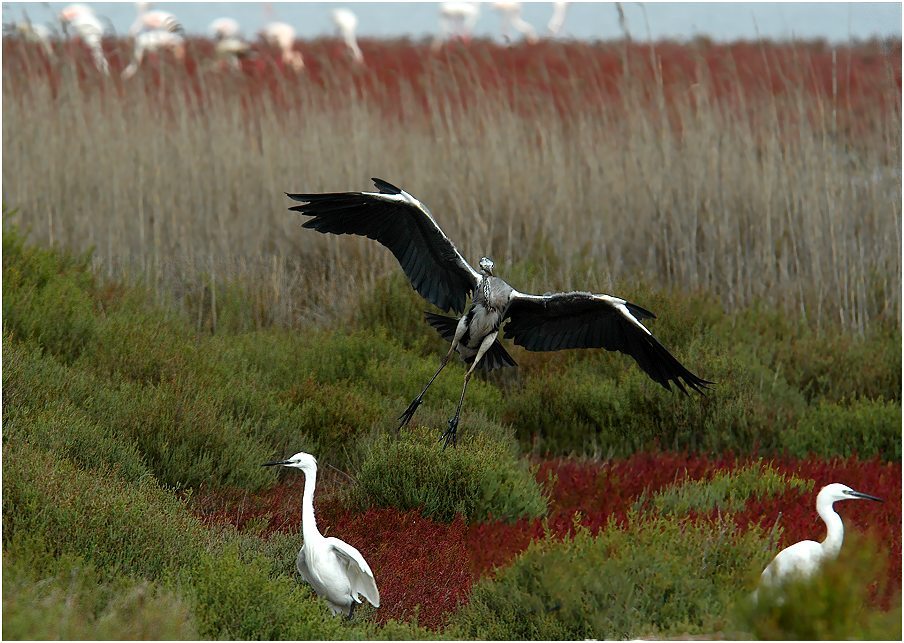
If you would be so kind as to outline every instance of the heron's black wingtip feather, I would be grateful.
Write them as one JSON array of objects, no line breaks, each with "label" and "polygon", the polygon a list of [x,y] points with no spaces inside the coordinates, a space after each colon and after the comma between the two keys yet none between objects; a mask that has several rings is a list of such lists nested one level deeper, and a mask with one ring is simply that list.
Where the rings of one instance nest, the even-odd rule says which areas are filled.
[{"label": "heron's black wingtip feather", "polygon": [[401,194],[402,190],[399,188],[380,178],[372,177],[372,181],[381,194]]}]

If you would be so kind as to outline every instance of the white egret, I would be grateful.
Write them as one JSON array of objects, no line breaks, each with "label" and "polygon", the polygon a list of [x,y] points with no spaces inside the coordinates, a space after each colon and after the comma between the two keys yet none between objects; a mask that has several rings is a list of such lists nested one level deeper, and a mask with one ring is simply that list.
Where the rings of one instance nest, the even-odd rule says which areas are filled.
[{"label": "white egret", "polygon": [[296,36],[295,29],[289,24],[282,22],[271,22],[266,25],[260,30],[259,34],[267,44],[280,50],[281,59],[284,64],[295,71],[301,71],[304,67],[304,61],[302,55],[293,49]]},{"label": "white egret", "polygon": [[304,543],[297,556],[296,569],[305,581],[312,586],[315,592],[327,602],[334,614],[346,613],[350,619],[355,608],[361,601],[363,595],[375,608],[380,606],[380,597],[373,573],[361,553],[354,547],[337,538],[322,536],[316,525],[313,503],[317,468],[315,457],[300,451],[286,460],[265,463],[261,466],[283,466],[300,469],[306,475],[302,503],[302,532]]},{"label": "white egret", "polygon": [[838,483],[834,483],[823,487],[817,496],[816,504],[817,512],[827,526],[827,537],[821,542],[806,540],[798,542],[781,551],[767,566],[761,576],[760,586],[774,586],[779,585],[791,576],[806,578],[812,576],[826,560],[836,558],[842,546],[844,529],[841,517],[835,512],[833,505],[836,501],[855,499],[865,499],[882,502],[880,498],[856,491],[845,485]]}]

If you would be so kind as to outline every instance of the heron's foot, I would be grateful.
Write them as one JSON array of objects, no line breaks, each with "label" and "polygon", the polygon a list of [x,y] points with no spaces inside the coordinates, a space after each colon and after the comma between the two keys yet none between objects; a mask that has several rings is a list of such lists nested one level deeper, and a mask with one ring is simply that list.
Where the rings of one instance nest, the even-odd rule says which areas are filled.
[{"label": "heron's foot", "polygon": [[398,432],[401,428],[407,425],[422,402],[422,396],[418,396],[412,401],[403,413],[399,417],[400,423],[397,429]]},{"label": "heron's foot", "polygon": [[457,446],[457,427],[459,422],[459,418],[457,415],[448,421],[449,428],[441,435],[440,440],[443,444],[443,451],[451,444],[453,447]]}]

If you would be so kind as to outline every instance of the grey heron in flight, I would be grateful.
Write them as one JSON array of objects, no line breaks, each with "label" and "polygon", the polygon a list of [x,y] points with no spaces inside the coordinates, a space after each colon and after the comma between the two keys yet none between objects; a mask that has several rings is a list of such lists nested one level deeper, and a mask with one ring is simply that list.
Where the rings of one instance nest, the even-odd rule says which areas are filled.
[{"label": "grey heron in flight", "polygon": [[[656,317],[642,307],[613,296],[576,291],[538,295],[522,293],[494,274],[494,263],[487,256],[480,259],[478,272],[466,261],[437,224],[427,207],[413,196],[383,180],[372,178],[378,192],[353,192],[286,195],[301,204],[289,208],[309,217],[302,226],[323,233],[360,235],[379,241],[395,255],[415,290],[428,301],[444,311],[454,311],[460,318],[426,312],[426,319],[451,346],[432,378],[399,418],[399,429],[410,421],[428,389],[456,350],[468,367],[457,408],[441,438],[446,446],[456,443],[456,433],[465,392],[475,368],[490,370],[517,365],[497,338],[505,320],[504,337],[533,352],[575,348],[600,348],[629,354],[653,380],[670,391],[672,382],[686,395],[688,387],[702,394],[709,382],[689,372],[640,322]],[[471,295],[471,305],[466,309],[466,300]]]}]

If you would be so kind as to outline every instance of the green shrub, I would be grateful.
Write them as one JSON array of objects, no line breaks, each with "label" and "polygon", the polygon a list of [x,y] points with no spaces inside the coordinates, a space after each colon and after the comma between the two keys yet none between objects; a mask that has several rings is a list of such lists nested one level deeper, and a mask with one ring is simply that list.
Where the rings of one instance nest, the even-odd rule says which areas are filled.
[{"label": "green shrub", "polygon": [[866,542],[855,533],[847,535],[845,545],[837,559],[825,561],[818,574],[808,579],[794,579],[774,588],[758,588],[756,600],[749,596],[738,603],[733,613],[736,628],[748,636],[761,639],[782,640],[902,640],[900,595],[893,603],[894,608],[887,612],[870,606],[869,596],[885,579],[886,562],[871,543]]},{"label": "green shrub", "polygon": [[55,569],[38,573],[28,559],[18,558],[15,552],[3,551],[3,634],[6,639],[106,640],[147,640],[196,639],[197,635],[189,608],[180,597],[164,589],[156,583],[121,576],[109,579],[107,574],[99,574],[91,564],[78,557],[65,556],[55,561]]},{"label": "green shrub", "polygon": [[122,307],[103,316],[97,321],[96,340],[89,354],[83,354],[79,364],[104,377],[118,376],[129,381],[152,384],[171,379],[184,370],[197,359],[197,343],[186,324],[160,311],[145,311],[141,302],[137,298],[128,302],[130,307]]},{"label": "green shrub", "polygon": [[23,442],[8,440],[3,448],[3,541],[5,546],[23,538],[40,539],[50,554],[81,556],[109,579],[121,574],[133,574],[149,579],[159,578],[167,569],[189,565],[203,550],[204,536],[200,524],[188,515],[183,503],[157,486],[151,478],[144,478],[136,483],[128,483],[110,469],[81,470],[52,450],[40,449]]},{"label": "green shrub", "polygon": [[378,437],[364,457],[353,492],[354,498],[360,506],[392,506],[403,510],[418,509],[426,516],[443,521],[450,521],[459,513],[471,522],[492,518],[509,520],[543,515],[546,510],[546,500],[526,463],[517,458],[510,445],[476,431],[477,427],[470,424],[466,430],[460,429],[461,436],[457,447],[443,450],[438,441],[439,431],[420,427],[403,430],[398,437],[387,435]]},{"label": "green shrub", "polygon": [[561,542],[550,538],[535,542],[509,567],[498,571],[495,577],[475,584],[468,604],[453,616],[450,631],[464,638],[493,639],[617,639],[710,633],[723,630],[728,607],[742,595],[752,560],[765,562],[768,545],[758,530],[742,532],[729,520],[715,522],[662,518],[639,521],[634,514],[627,529],[610,525],[596,537],[580,527],[574,537]]},{"label": "green shrub", "polygon": [[706,512],[714,510],[733,512],[741,511],[749,498],[771,498],[791,488],[802,492],[812,490],[814,484],[812,480],[803,480],[793,475],[785,476],[768,465],[764,465],[759,461],[732,471],[720,471],[707,480],[695,480],[683,481],[669,486],[655,493],[652,498],[653,505],[662,513],[684,515],[691,511],[698,512]]},{"label": "green shrub", "polygon": [[428,310],[435,312],[438,310],[423,299],[412,287],[405,276],[399,273],[395,273],[379,280],[357,305],[353,322],[355,327],[367,331],[375,332],[380,331],[387,332],[401,345],[409,350],[416,350],[426,354],[444,343],[434,329],[424,320],[424,312]]},{"label": "green shrub", "polygon": [[25,244],[23,236],[15,227],[3,226],[3,319],[4,333],[11,333],[23,339],[31,339],[63,360],[72,361],[91,343],[95,332],[94,310],[92,295],[94,280],[89,268],[89,255],[77,256],[58,250],[43,249]]},{"label": "green shrub", "polygon": [[[706,365],[700,374],[716,383],[704,396],[667,392],[649,379],[630,358],[620,355],[593,356],[574,362],[558,372],[551,370],[525,380],[523,387],[507,398],[504,419],[512,424],[522,444],[529,444],[542,453],[566,454],[573,453],[615,457],[658,446],[664,449],[747,452],[774,448],[778,433],[795,420],[805,405],[803,398],[775,373],[770,372],[752,356],[726,350],[711,337],[703,337],[687,349],[698,363]],[[614,371],[611,360],[618,360],[621,371]],[[691,363],[679,353],[680,361]]]},{"label": "green shrub", "polygon": [[320,600],[307,585],[288,575],[274,575],[270,573],[271,564],[261,556],[252,554],[240,555],[236,547],[228,546],[217,555],[202,555],[194,566],[181,574],[179,584],[193,599],[199,632],[202,637],[238,640],[256,639],[278,640],[349,639],[341,619],[334,618],[324,601]]},{"label": "green shrub", "polygon": [[3,343],[4,362],[3,377],[4,402],[3,409],[4,439],[25,442],[71,460],[83,468],[113,467],[125,480],[137,480],[150,474],[142,454],[136,443],[127,435],[120,435],[108,424],[96,421],[85,410],[64,395],[72,371],[44,354],[36,346],[12,341],[6,336]]},{"label": "green shrub", "polygon": [[782,433],[781,446],[791,454],[802,458],[811,454],[828,458],[838,456],[845,458],[855,454],[862,458],[879,457],[887,461],[900,461],[902,456],[901,443],[901,431],[902,415],[900,403],[881,400],[858,399],[848,403],[820,402],[807,408],[796,426]]}]

